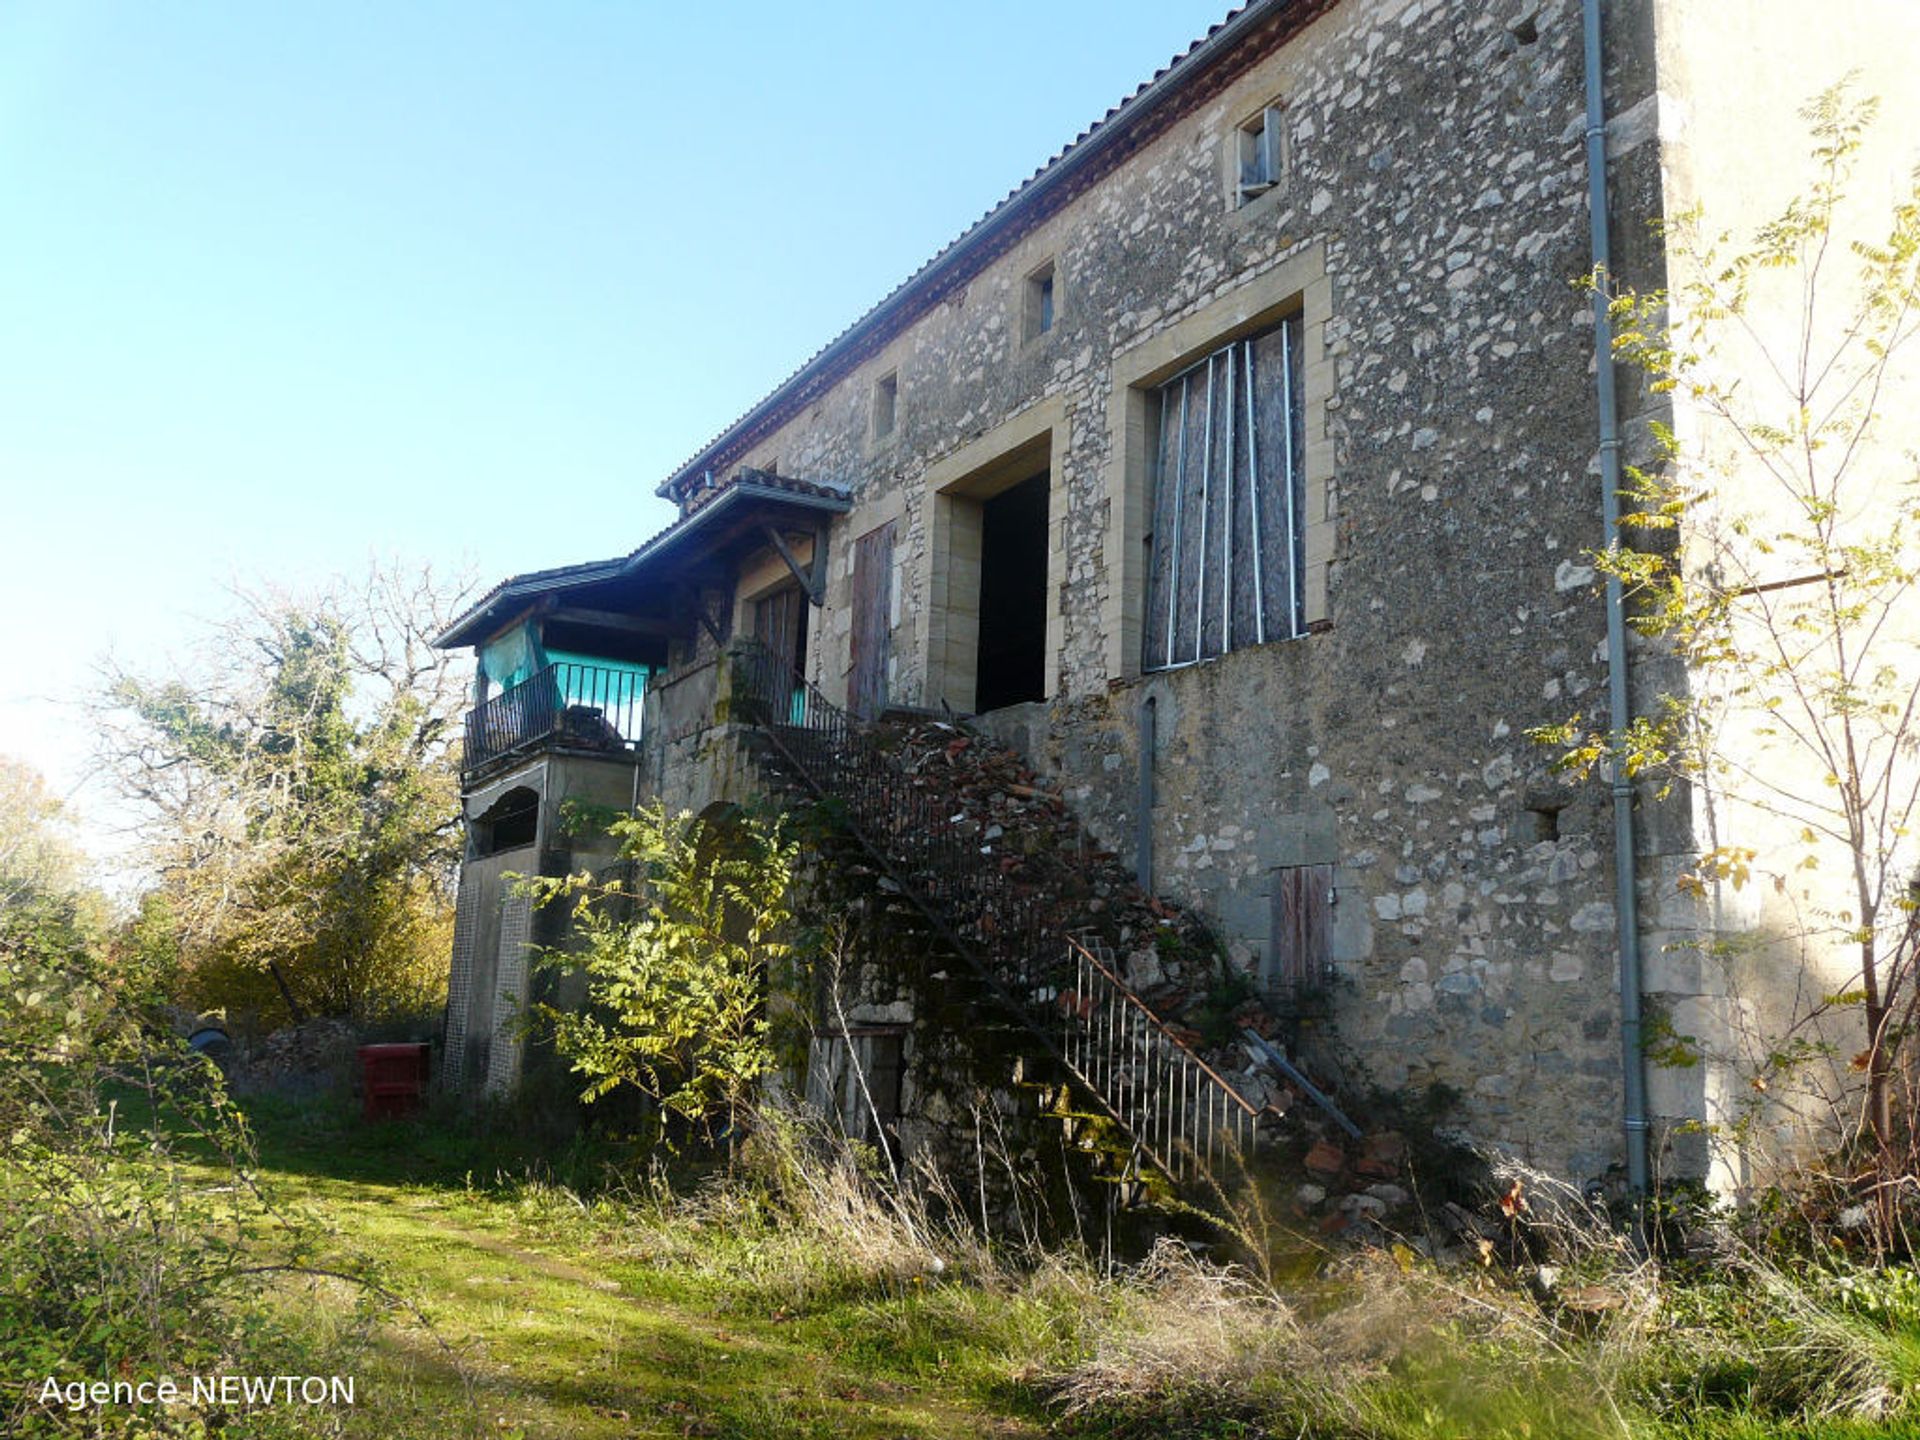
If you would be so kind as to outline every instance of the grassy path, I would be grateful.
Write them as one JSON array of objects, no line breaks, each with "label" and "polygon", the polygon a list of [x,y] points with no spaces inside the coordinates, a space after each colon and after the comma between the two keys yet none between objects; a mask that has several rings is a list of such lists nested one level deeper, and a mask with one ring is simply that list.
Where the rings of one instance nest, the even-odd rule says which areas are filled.
[{"label": "grassy path", "polygon": [[[467,1433],[536,1437],[704,1436],[756,1440],[822,1437],[1005,1440],[1040,1435],[1041,1427],[976,1396],[921,1355],[896,1366],[865,1340],[861,1307],[796,1317],[719,1312],[676,1290],[676,1278],[625,1257],[583,1220],[578,1226],[529,1225],[505,1194],[435,1175],[431,1156],[392,1154],[400,1130],[378,1137],[376,1150],[355,1152],[352,1131],[338,1134],[344,1153],[275,1133],[263,1126],[263,1162],[281,1193],[326,1215],[347,1248],[375,1257],[398,1287],[418,1298],[433,1328],[404,1319],[383,1325],[374,1354],[363,1367],[349,1433],[388,1440]],[[315,1173],[322,1153],[334,1174]]]}]

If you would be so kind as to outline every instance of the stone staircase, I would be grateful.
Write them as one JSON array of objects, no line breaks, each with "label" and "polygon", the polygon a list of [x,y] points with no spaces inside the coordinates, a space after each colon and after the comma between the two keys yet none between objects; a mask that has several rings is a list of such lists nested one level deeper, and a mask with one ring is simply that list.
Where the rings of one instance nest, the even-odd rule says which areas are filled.
[{"label": "stone staircase", "polygon": [[[1018,781],[997,786],[990,806],[943,783],[925,726],[955,754],[985,742],[948,723],[922,721],[921,745],[902,744],[911,729],[861,722],[830,703],[771,652],[747,641],[734,650],[730,720],[750,727],[750,747],[770,788],[812,799],[854,848],[892,910],[904,910],[965,964],[1005,1023],[1023,1031],[1026,1082],[1046,1111],[1062,1120],[1079,1148],[1108,1152],[1108,1177],[1136,1187],[1150,1178],[1179,1186],[1228,1182],[1257,1156],[1263,1138],[1285,1110],[1276,1100],[1291,1093],[1271,1071],[1265,1084],[1249,1073],[1262,1063],[1234,1028],[1213,1043],[1128,985],[1112,945],[1114,913],[1126,897],[1134,913],[1160,916],[1141,942],[1179,933],[1172,908],[1146,897],[1116,894],[1124,882],[1110,858],[1097,855],[1054,797]],[[1048,873],[1032,850],[1033,830],[1007,815],[1009,791],[1055,833],[1076,837],[1080,854]],[[1260,1018],[1244,1007],[1235,1018]]]}]

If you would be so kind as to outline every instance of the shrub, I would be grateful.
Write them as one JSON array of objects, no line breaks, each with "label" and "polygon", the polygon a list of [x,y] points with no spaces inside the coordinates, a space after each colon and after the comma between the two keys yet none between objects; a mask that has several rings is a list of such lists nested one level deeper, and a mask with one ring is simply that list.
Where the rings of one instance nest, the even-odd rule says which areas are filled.
[{"label": "shrub", "polygon": [[308,1270],[322,1238],[316,1228],[281,1209],[258,1187],[246,1128],[210,1062],[150,1030],[105,975],[80,934],[60,924],[57,908],[15,902],[0,907],[0,1133],[6,1136],[7,1164],[0,1171],[0,1371],[21,1382],[0,1403],[0,1432],[30,1434],[287,1434],[322,1417],[302,1409],[232,1415],[157,1406],[71,1409],[40,1403],[45,1382],[153,1380],[217,1372],[249,1374],[340,1373],[352,1335],[317,1332],[276,1299],[277,1287]]}]

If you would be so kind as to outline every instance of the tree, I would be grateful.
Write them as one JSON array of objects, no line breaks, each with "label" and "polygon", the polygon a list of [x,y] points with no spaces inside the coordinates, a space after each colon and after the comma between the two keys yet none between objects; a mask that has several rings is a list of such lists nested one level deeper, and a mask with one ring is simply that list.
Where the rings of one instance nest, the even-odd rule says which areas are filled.
[{"label": "tree", "polygon": [[771,973],[790,958],[788,894],[798,849],[774,824],[745,816],[713,821],[670,812],[657,803],[609,825],[634,876],[630,885],[597,886],[586,876],[536,885],[544,900],[576,897],[577,947],[546,952],[538,963],[551,975],[585,977],[585,1006],[540,1005],[536,1013],[575,1073],[585,1078],[582,1099],[592,1102],[628,1086],[693,1128],[710,1130],[716,1120],[735,1111],[775,1063],[766,1004]]},{"label": "tree", "polygon": [[142,905],[142,945],[177,948],[182,1000],[305,1018],[309,1012],[361,1019],[428,1008],[443,984],[459,836],[456,740],[466,688],[453,660],[429,641],[460,597],[424,571],[416,577],[377,567],[357,590],[296,597],[273,592],[240,594],[237,618],[213,632],[190,673],[157,680],[113,667],[99,714],[103,760],[141,813],[141,836],[158,882]]},{"label": "tree", "polygon": [[1849,179],[1876,106],[1850,98],[1843,83],[1807,107],[1815,172],[1809,187],[1746,240],[1707,233],[1697,213],[1665,226],[1674,287],[1613,296],[1616,355],[1642,368],[1655,392],[1672,397],[1676,425],[1656,428],[1662,464],[1629,472],[1625,525],[1635,542],[1595,557],[1603,572],[1620,578],[1635,607],[1630,624],[1665,647],[1688,677],[1622,737],[1574,721],[1542,732],[1580,773],[1611,763],[1670,783],[1683,779],[1725,825],[1681,884],[1697,892],[1749,884],[1767,868],[1780,895],[1840,868],[1828,900],[1803,912],[1798,941],[1810,958],[1841,953],[1853,978],[1818,995],[1785,1036],[1769,1036],[1753,1090],[1825,1049],[1809,1026],[1854,1017],[1858,1042],[1842,1051],[1860,1085],[1854,1121],[1869,1139],[1885,1180],[1898,1172],[1897,1142],[1913,1138],[1914,1113],[1895,1114],[1896,1079],[1914,1030],[1917,872],[1913,829],[1920,797],[1920,464],[1892,429],[1907,413],[1895,404],[1920,324],[1920,173],[1895,205],[1883,236],[1848,242],[1839,231]]},{"label": "tree", "polygon": [[7,756],[0,756],[0,951],[60,958],[97,950],[109,927],[109,908],[105,897],[86,880],[86,859],[67,828],[63,805],[48,789],[41,774],[31,766]]},{"label": "tree", "polygon": [[36,769],[11,757],[0,755],[0,904],[30,892],[45,894],[69,892],[77,887],[84,857],[66,832],[62,804],[48,789],[44,779]]},{"label": "tree", "polygon": [[[150,988],[108,953],[104,901],[85,884],[80,857],[61,829],[60,807],[33,770],[0,756],[0,1137],[0,1370],[80,1380],[213,1372],[269,1373],[291,1355],[314,1358],[313,1341],[291,1323],[284,1280],[299,1273],[324,1273],[382,1296],[357,1262],[311,1270],[323,1234],[309,1217],[280,1208],[264,1189],[246,1125],[209,1060],[194,1054],[152,1013]],[[38,1386],[16,1385],[0,1403],[0,1433],[70,1436],[210,1434],[197,1419],[185,1426],[158,1404],[130,1406],[107,1418],[40,1403]],[[325,1369],[345,1373],[374,1312],[368,1307],[362,1326],[318,1355]]]}]

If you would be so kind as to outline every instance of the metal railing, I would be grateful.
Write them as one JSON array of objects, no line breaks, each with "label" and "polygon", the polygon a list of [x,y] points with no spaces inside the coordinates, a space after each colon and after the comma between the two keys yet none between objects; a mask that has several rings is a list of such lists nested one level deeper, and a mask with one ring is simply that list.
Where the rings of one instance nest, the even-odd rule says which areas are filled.
[{"label": "metal railing", "polygon": [[974,969],[1011,1012],[1133,1139],[1155,1167],[1176,1180],[1188,1179],[1231,1146],[1249,1154],[1257,1142],[1258,1111],[1209,1066],[1118,978],[1108,962],[1065,932],[1043,887],[1016,878],[1002,862],[1013,854],[985,837],[985,821],[956,808],[954,799],[901,765],[868,726],[831,703],[783,659],[756,642],[740,640],[733,646],[732,719],[761,730],[779,757],[822,801],[841,810],[845,825],[900,892]]},{"label": "metal railing", "polygon": [[613,753],[637,751],[641,742],[646,673],[573,662],[555,662],[467,713],[463,770],[469,773],[499,758],[544,743]]},{"label": "metal railing", "polygon": [[1074,973],[1071,988],[1061,991],[1058,1004],[1065,1021],[1065,1061],[1086,1087],[1103,1098],[1106,1106],[1166,1173],[1179,1182],[1213,1173],[1216,1162],[1242,1162],[1257,1152],[1260,1112],[1172,1031],[1169,1026],[1119,979],[1104,948],[1067,940]]}]

